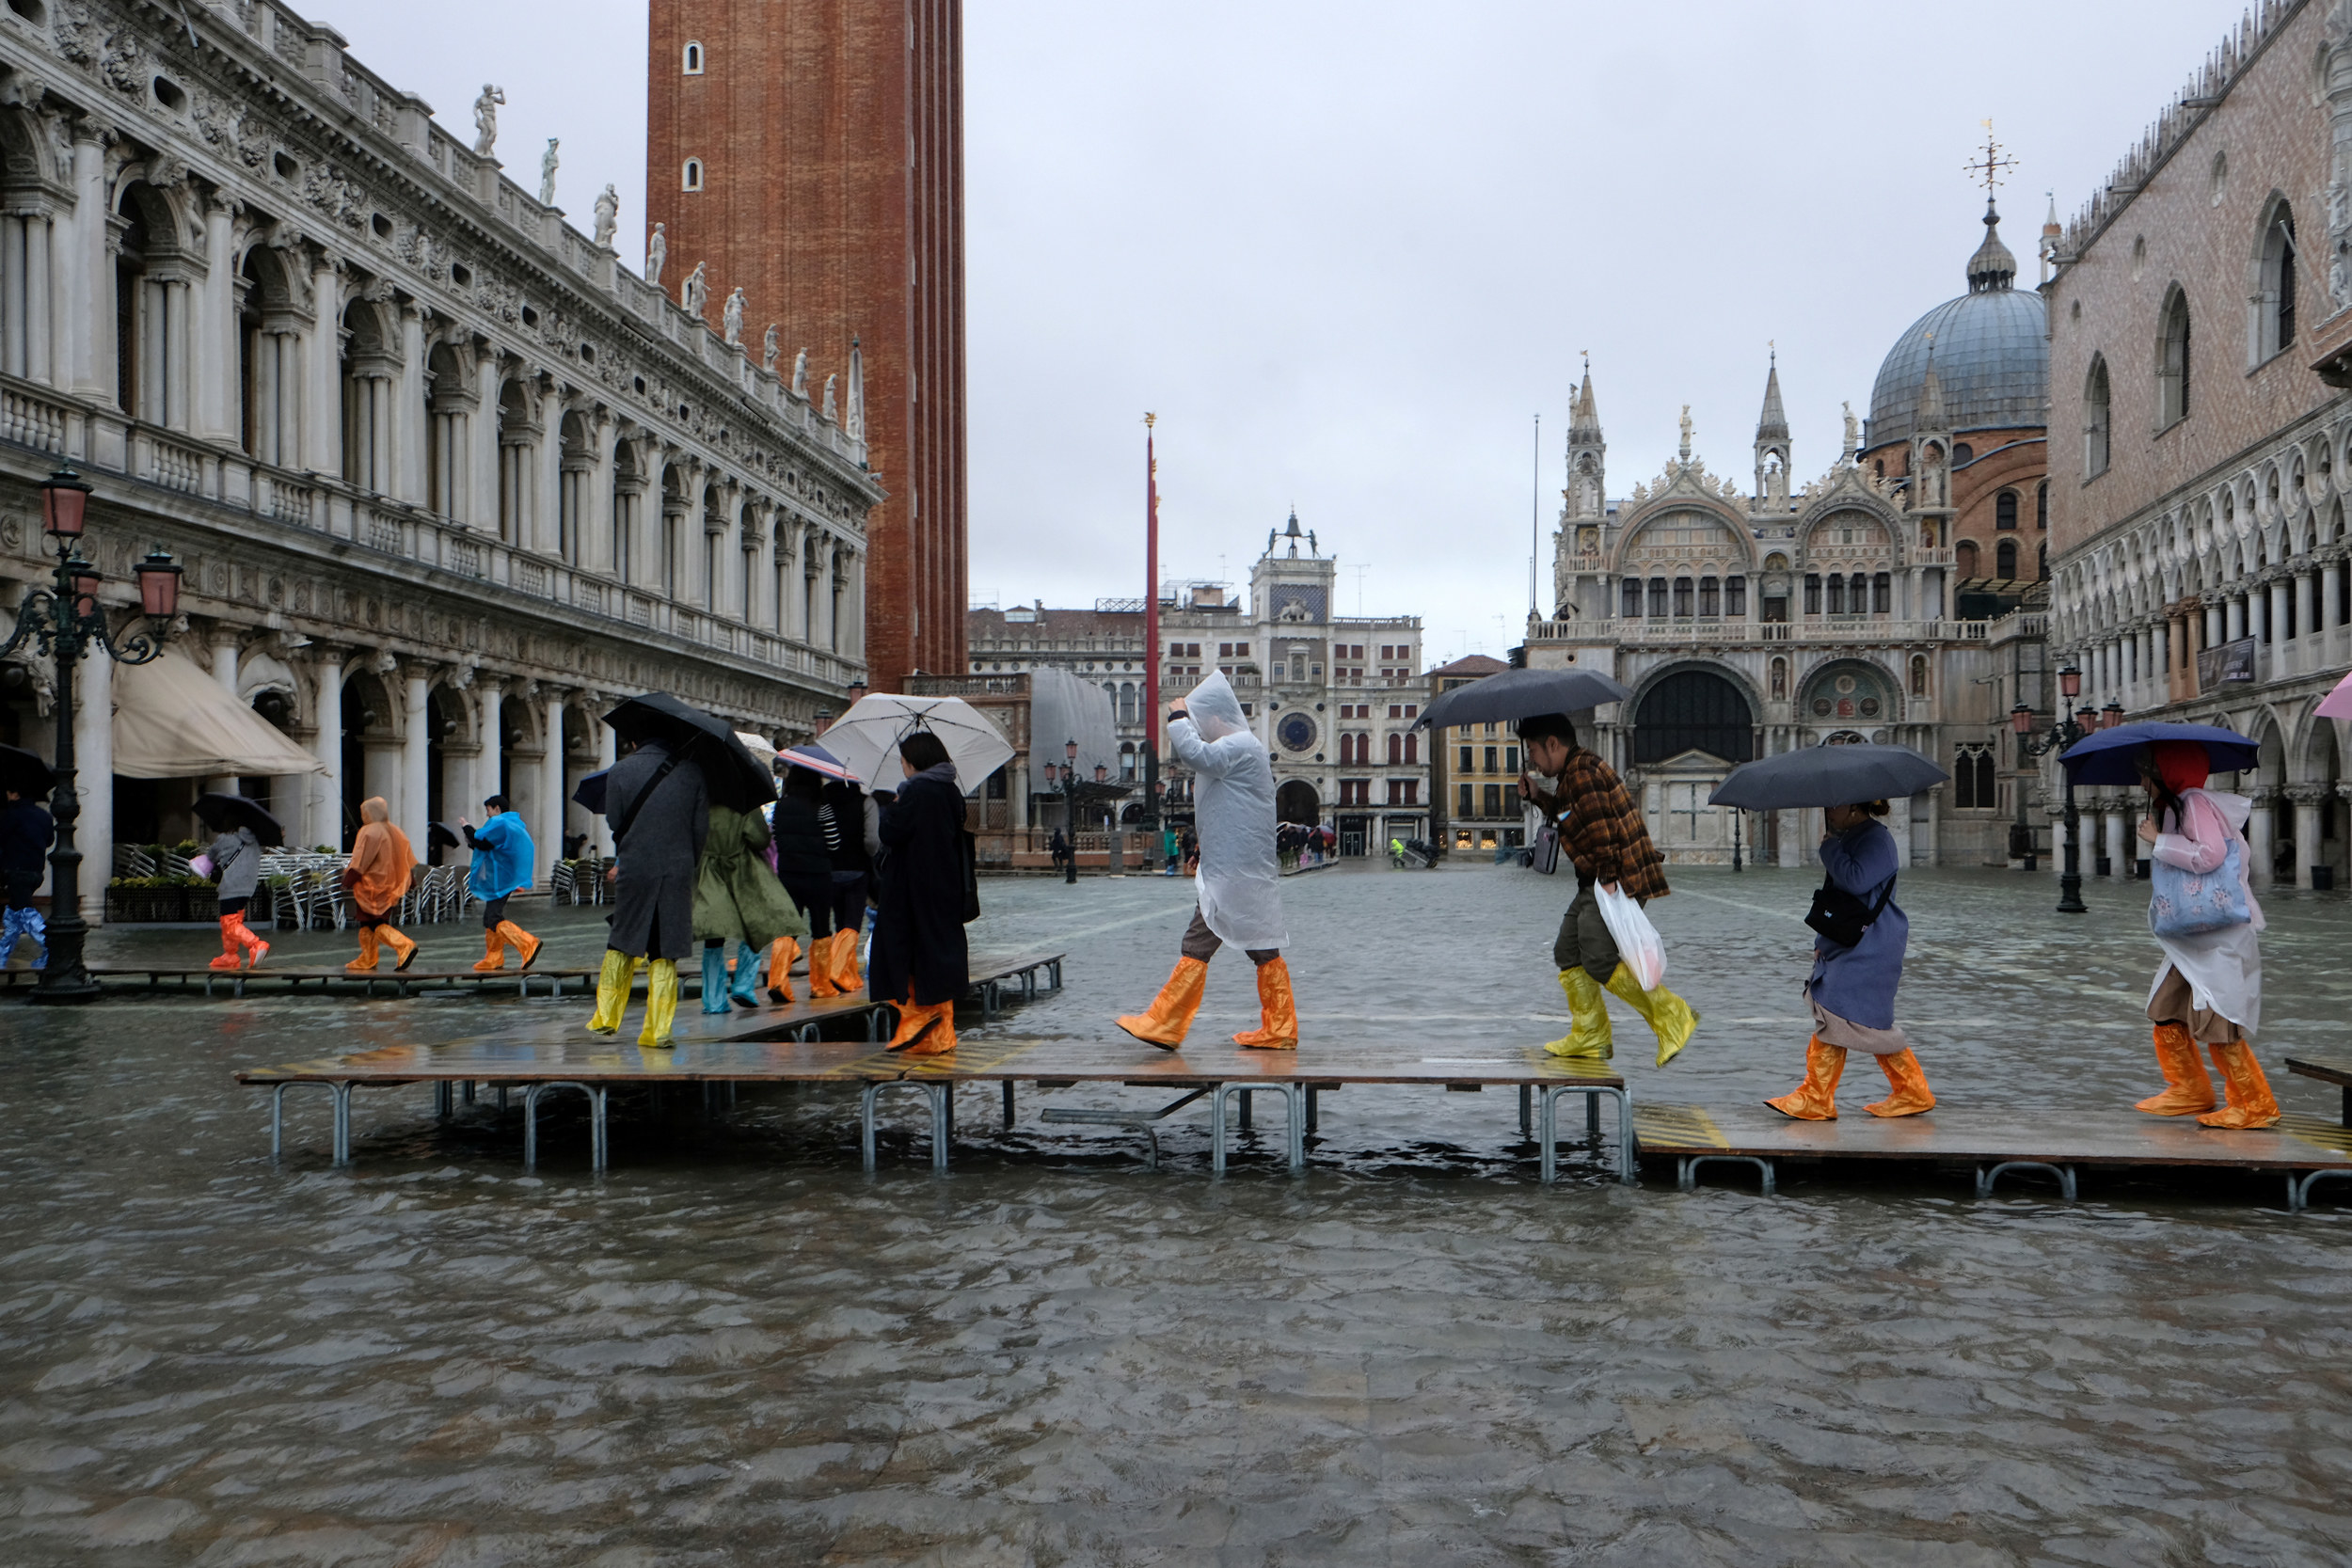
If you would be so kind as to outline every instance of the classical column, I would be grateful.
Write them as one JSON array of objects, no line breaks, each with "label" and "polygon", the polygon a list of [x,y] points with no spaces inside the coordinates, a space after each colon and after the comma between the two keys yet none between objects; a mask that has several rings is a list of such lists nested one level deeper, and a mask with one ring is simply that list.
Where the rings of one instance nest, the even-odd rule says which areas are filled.
[{"label": "classical column", "polygon": [[[240,634],[239,628],[216,624],[208,639],[212,660],[212,673],[216,683],[233,703],[238,701]],[[203,788],[219,793],[240,793],[241,779],[225,775],[207,780]]]},{"label": "classical column", "polygon": [[[2265,598],[2264,630],[2265,640],[2278,643],[2285,642],[2288,629],[2291,583],[2285,577],[2276,577],[2268,584]],[[2282,648],[2277,658],[2282,660],[2286,656]]]},{"label": "classical column", "polygon": [[543,743],[539,788],[539,815],[545,825],[544,832],[534,836],[533,885],[547,884],[554,863],[561,855],[570,809],[565,783],[564,711],[568,693],[548,689],[541,693],[541,725]]},{"label": "classical column", "polygon": [[2127,826],[2131,814],[2121,805],[2110,803],[2103,812],[2106,849],[2111,874],[2120,878],[2128,875],[2132,858],[2127,851]]},{"label": "classical column", "polygon": [[429,844],[430,760],[429,746],[432,717],[429,700],[431,666],[410,660],[404,667],[404,722],[400,796],[394,817],[421,857]]},{"label": "classical column", "polygon": [[342,475],[341,334],[343,307],[342,267],[334,258],[322,254],[310,259],[314,319],[309,337],[303,375],[302,455],[299,467],[313,473],[338,477]]},{"label": "classical column", "polygon": [[198,385],[192,430],[200,438],[234,445],[241,439],[241,401],[237,379],[240,359],[236,269],[232,261],[234,214],[230,202],[215,197],[203,200],[206,267],[194,330]]},{"label": "classical column", "polygon": [[535,388],[541,435],[531,456],[533,467],[531,500],[532,543],[531,547],[547,556],[562,555],[563,439],[564,392],[550,378]]},{"label": "classical column", "polygon": [[[72,390],[97,402],[114,404],[118,389],[114,354],[117,313],[112,244],[108,230],[106,151],[116,135],[89,118],[73,120],[72,180],[75,195],[72,221],[56,227],[60,234],[71,234],[70,255],[53,274],[70,332],[64,346]],[[90,853],[87,837],[81,839],[85,869],[103,863]],[[86,806],[80,821],[92,823],[92,814]],[[85,898],[86,915],[99,908]]]},{"label": "classical column", "polygon": [[600,575],[617,575],[614,546],[614,443],[612,415],[601,409],[582,411],[589,436],[589,467],[577,480],[582,488],[576,518],[580,534],[577,542],[577,562],[583,570]]},{"label": "classical column", "polygon": [[2252,882],[2258,886],[2268,886],[2273,880],[2273,866],[2277,793],[2270,788],[2247,791],[2254,802],[2245,835],[2253,863],[2248,869]]},{"label": "classical column", "polygon": [[[599,770],[609,770],[617,762],[617,734],[611,726],[592,718],[596,736]],[[613,852],[610,826],[605,816],[599,813],[587,816],[592,842],[600,858],[610,858]],[[601,711],[605,705],[600,699],[594,706],[595,711]]]},{"label": "classical column", "polygon": [[2330,557],[2320,566],[2318,615],[2313,624],[2329,632],[2344,625],[2340,611],[2342,586],[2343,562],[2339,557]]},{"label": "classical column", "polygon": [[502,717],[504,684],[501,677],[478,674],[475,680],[478,745],[469,807],[503,789],[504,731]]},{"label": "classical column", "polygon": [[2307,562],[2295,572],[2293,582],[2294,599],[2293,629],[2297,641],[2309,638],[2321,627],[2314,615],[2315,584],[2313,572]]},{"label": "classical column", "polygon": [[469,460],[469,497],[465,520],[477,531],[494,534],[500,526],[501,443],[501,397],[506,369],[497,353],[483,354],[474,369],[474,417],[469,421],[472,438]]},{"label": "classical column", "polygon": [[321,771],[312,775],[305,837],[305,846],[326,845],[339,850],[346,846],[342,818],[342,702],[344,668],[339,650],[321,650],[315,663],[313,713],[315,727],[311,741],[312,755],[322,764]]},{"label": "classical column", "polygon": [[2307,888],[2312,886],[2312,870],[2325,853],[2321,824],[2321,803],[2332,794],[2334,787],[2325,783],[2289,785],[2284,792],[2293,808],[2294,885]]},{"label": "classical column", "polygon": [[401,360],[390,419],[390,493],[395,499],[414,505],[426,504],[430,416],[425,409],[427,346],[425,312],[413,302],[400,306],[399,320]]},{"label": "classical column", "polygon": [[2223,641],[2233,642],[2242,640],[2248,633],[2248,620],[2247,598],[2241,594],[2232,593],[2225,602],[2225,627]]}]

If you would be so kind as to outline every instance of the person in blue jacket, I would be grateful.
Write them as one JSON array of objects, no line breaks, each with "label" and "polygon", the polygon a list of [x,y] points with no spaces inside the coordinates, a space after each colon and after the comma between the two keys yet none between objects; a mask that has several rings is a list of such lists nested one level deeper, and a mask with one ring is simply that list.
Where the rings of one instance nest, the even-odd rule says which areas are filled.
[{"label": "person in blue jacket", "polygon": [[39,950],[32,968],[45,968],[47,954],[45,922],[32,902],[48,868],[44,860],[55,839],[54,819],[37,801],[9,790],[0,810],[0,903],[5,905],[5,920],[0,922],[0,966],[6,965],[24,938],[31,937]]},{"label": "person in blue jacket", "polygon": [[1901,858],[1894,836],[1879,819],[1888,813],[1886,800],[1826,807],[1820,855],[1829,884],[1860,901],[1868,919],[1857,942],[1849,947],[1817,934],[1815,964],[1805,988],[1814,1021],[1804,1082],[1797,1090],[1765,1103],[1797,1119],[1836,1119],[1835,1094],[1849,1049],[1874,1053],[1893,1090],[1888,1099],[1865,1107],[1873,1116],[1891,1117],[1922,1114],[1936,1104],[1921,1066],[1893,1015],[1907,943],[1908,919],[1892,898]]},{"label": "person in blue jacket", "polygon": [[486,956],[471,967],[480,973],[501,970],[505,946],[510,943],[517,950],[520,970],[531,969],[542,942],[506,917],[507,900],[513,894],[531,886],[535,853],[533,842],[525,824],[504,794],[493,794],[484,801],[487,820],[478,828],[462,816],[459,821],[472,856],[469,880],[472,894],[483,901]]}]

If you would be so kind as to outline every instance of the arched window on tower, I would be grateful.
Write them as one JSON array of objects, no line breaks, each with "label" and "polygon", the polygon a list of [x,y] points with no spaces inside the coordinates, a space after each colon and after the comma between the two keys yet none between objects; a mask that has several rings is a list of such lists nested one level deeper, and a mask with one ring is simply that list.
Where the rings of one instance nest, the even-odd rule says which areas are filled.
[{"label": "arched window on tower", "polygon": [[1996,498],[1996,531],[2013,531],[2018,528],[2019,505],[2017,494],[2010,490],[2003,490]]},{"label": "arched window on tower", "polygon": [[2190,412],[2191,327],[2190,313],[2185,292],[2175,283],[2160,315],[2160,328],[2157,352],[2158,428],[2164,429],[2186,418]]},{"label": "arched window on tower", "polygon": [[698,41],[689,41],[684,46],[682,66],[684,75],[703,75],[705,69],[705,47]]},{"label": "arched window on tower", "polygon": [[2003,579],[2013,579],[2017,577],[2018,558],[2017,546],[2015,540],[2004,539],[1999,542],[1996,548],[1996,563],[1995,576]]},{"label": "arched window on tower", "polygon": [[704,187],[704,164],[699,158],[690,158],[684,162],[681,180],[681,189],[686,192],[700,192]]},{"label": "arched window on tower", "polygon": [[2259,282],[2255,296],[2256,319],[2252,344],[2254,364],[2265,361],[2294,345],[2296,328],[2297,259],[2293,213],[2282,198],[2273,203],[2263,230],[2259,260]]},{"label": "arched window on tower", "polygon": [[2098,477],[2107,469],[2110,455],[2111,397],[2109,374],[2103,356],[2094,355],[2086,381],[2084,396],[2084,446],[2083,467],[2085,480]]}]

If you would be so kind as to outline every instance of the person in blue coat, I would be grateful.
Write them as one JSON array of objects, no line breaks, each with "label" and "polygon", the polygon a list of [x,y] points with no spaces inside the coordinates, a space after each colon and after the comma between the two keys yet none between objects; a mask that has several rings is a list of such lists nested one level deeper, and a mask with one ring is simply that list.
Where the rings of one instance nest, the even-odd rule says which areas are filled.
[{"label": "person in blue coat", "polygon": [[533,842],[524,822],[504,794],[493,794],[483,802],[487,819],[478,828],[462,816],[459,821],[472,856],[469,879],[471,893],[483,901],[486,956],[471,967],[480,973],[501,970],[505,946],[510,943],[516,949],[520,970],[530,970],[542,942],[507,917],[507,899],[532,884],[535,853]]},{"label": "person in blue coat", "polygon": [[1892,897],[1901,860],[1896,840],[1883,822],[1886,800],[1825,808],[1825,831],[1819,851],[1828,885],[1857,900],[1867,922],[1851,946],[1817,935],[1815,964],[1805,988],[1814,1021],[1804,1082],[1796,1091],[1765,1103],[1795,1119],[1836,1119],[1836,1090],[1850,1049],[1873,1053],[1893,1088],[1888,1099],[1865,1107],[1879,1117],[1913,1116],[1931,1110],[1936,1101],[1918,1061],[1894,1018],[1894,1005],[1907,945],[1908,921]]}]

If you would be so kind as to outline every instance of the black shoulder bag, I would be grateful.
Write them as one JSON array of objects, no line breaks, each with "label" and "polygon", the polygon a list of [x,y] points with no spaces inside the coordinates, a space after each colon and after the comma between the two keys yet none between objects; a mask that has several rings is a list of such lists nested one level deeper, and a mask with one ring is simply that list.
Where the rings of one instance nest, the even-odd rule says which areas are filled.
[{"label": "black shoulder bag", "polygon": [[1890,876],[1874,902],[1867,903],[1861,898],[1837,887],[1828,878],[1816,892],[1804,924],[1836,945],[1853,948],[1884,909],[1894,890],[1896,878]]}]

